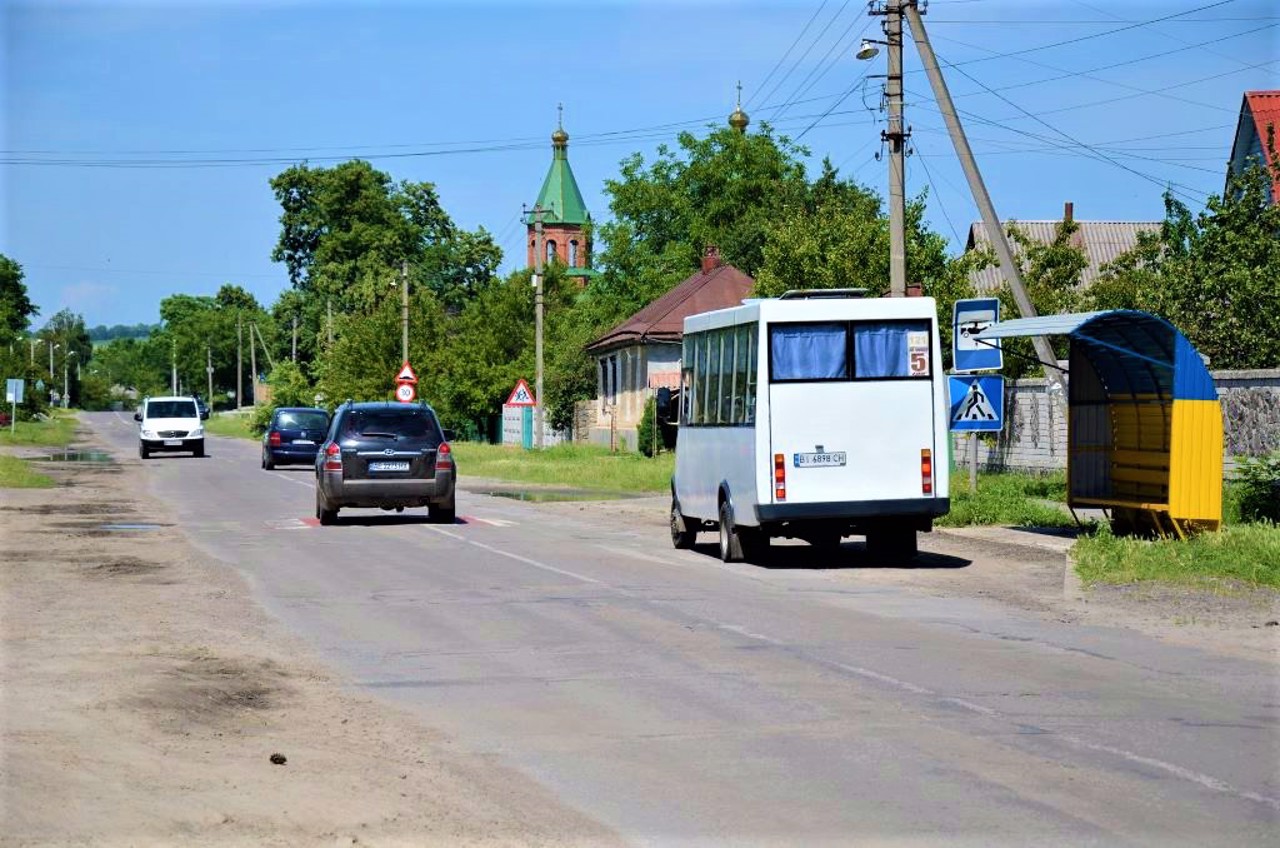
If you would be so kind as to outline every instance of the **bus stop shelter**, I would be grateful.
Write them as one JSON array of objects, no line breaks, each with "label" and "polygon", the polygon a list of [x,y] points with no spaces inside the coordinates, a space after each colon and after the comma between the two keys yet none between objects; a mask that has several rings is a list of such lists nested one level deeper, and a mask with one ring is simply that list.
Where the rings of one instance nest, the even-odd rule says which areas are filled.
[{"label": "bus stop shelter", "polygon": [[1107,509],[1117,531],[1185,536],[1197,530],[1219,528],[1222,514],[1223,434],[1221,409],[1214,382],[1197,350],[1172,324],[1154,315],[1136,310],[1115,310],[1018,319],[995,324],[975,336],[978,341],[1017,337],[1065,335],[1070,339],[1068,395],[1068,506]]}]

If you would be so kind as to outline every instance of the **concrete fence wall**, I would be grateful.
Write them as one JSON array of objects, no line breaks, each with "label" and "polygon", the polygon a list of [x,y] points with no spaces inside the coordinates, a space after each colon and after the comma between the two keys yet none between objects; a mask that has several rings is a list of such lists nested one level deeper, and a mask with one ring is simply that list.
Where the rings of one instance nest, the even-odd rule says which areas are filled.
[{"label": "concrete fence wall", "polygon": [[[1066,465],[1067,423],[1065,415],[1043,379],[1024,379],[1007,385],[1005,403],[1006,427],[1002,432],[979,439],[978,464],[982,470],[1012,470],[1042,472],[1064,469]],[[1280,369],[1212,372],[1223,409],[1224,427],[1224,471],[1230,476],[1238,456],[1261,456],[1280,450]],[[969,459],[969,436],[954,435],[954,458],[957,466],[967,468]]]}]

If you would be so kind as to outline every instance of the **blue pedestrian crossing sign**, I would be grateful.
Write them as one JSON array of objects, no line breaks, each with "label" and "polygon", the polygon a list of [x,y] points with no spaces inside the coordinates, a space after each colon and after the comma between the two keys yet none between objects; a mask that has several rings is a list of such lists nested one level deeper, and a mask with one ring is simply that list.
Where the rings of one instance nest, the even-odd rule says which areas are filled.
[{"label": "blue pedestrian crossing sign", "polygon": [[975,336],[999,321],[999,300],[994,298],[956,300],[953,309],[953,370],[957,372],[992,371],[1001,369],[1003,364],[1002,351],[999,340],[978,340]]},{"label": "blue pedestrian crossing sign", "polygon": [[950,415],[950,430],[958,432],[995,432],[1003,429],[1004,417],[1004,380],[1003,376],[979,375],[949,375],[948,380]]}]

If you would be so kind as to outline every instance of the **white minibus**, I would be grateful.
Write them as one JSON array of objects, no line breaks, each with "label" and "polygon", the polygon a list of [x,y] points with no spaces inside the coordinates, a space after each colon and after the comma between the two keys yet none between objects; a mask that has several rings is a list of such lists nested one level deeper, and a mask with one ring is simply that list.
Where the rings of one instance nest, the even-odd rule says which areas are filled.
[{"label": "white minibus", "polygon": [[917,553],[917,531],[930,531],[934,518],[948,513],[948,408],[934,298],[865,298],[859,290],[791,291],[778,298],[745,300],[740,306],[688,316],[684,321],[679,423],[670,522],[674,546],[691,548],[700,530],[718,528],[721,558],[729,562],[761,555],[771,537],[793,537],[834,549],[846,535],[865,535],[869,551],[883,558],[906,559]]}]

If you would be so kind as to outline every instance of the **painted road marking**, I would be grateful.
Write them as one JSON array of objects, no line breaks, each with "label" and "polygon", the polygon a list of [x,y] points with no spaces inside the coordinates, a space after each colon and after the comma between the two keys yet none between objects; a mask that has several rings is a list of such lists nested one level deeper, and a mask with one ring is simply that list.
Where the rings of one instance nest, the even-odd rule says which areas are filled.
[{"label": "painted road marking", "polygon": [[602,585],[602,581],[574,572],[558,568],[524,556],[503,550],[444,530],[438,526],[424,525],[425,529],[430,530],[501,556],[518,561],[536,568],[591,584]]},{"label": "painted road marking", "polygon": [[310,529],[314,526],[318,526],[318,521],[315,519],[311,519],[315,524],[308,523],[308,519],[290,518],[284,519],[274,519],[263,521],[268,528],[278,530],[293,530]]}]

